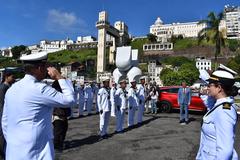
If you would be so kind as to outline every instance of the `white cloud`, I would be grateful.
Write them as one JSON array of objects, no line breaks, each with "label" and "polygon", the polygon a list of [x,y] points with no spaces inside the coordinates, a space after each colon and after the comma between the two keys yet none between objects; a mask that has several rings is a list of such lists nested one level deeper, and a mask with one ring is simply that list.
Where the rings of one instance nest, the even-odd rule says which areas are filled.
[{"label": "white cloud", "polygon": [[49,10],[47,20],[47,30],[51,32],[62,33],[72,33],[77,32],[86,33],[87,31],[86,26],[87,26],[84,20],[80,18],[79,18],[73,13],[63,12],[59,10],[53,9],[51,10]]}]

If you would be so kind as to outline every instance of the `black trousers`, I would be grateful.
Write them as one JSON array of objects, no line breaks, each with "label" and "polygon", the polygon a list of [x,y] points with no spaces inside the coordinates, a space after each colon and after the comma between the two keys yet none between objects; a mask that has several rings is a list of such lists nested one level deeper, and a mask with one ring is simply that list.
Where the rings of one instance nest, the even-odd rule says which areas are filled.
[{"label": "black trousers", "polygon": [[54,148],[58,150],[63,150],[63,146],[67,131],[68,127],[68,120],[56,120],[53,122],[54,130]]},{"label": "black trousers", "polygon": [[0,134],[0,159],[4,159],[3,160],[5,159],[5,156],[6,142],[2,132]]}]

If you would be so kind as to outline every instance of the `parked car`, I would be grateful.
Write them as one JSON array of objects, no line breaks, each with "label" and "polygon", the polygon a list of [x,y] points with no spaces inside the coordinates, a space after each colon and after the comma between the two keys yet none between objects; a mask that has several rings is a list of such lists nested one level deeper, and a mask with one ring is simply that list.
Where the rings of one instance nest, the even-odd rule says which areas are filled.
[{"label": "parked car", "polygon": [[[178,91],[180,87],[181,86],[170,86],[166,87],[160,87],[159,92],[159,101],[158,106],[160,110],[160,111],[168,113],[172,111],[174,109],[180,109],[179,105],[178,104]],[[197,92],[192,92],[192,96],[191,101],[189,108],[189,110],[196,111],[206,112],[206,108],[202,100],[199,96],[199,93]]]}]

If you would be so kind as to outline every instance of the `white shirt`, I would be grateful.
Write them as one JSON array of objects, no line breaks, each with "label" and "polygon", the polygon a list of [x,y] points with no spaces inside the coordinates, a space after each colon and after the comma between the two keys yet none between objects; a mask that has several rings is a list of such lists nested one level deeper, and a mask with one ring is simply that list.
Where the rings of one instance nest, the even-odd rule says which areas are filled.
[{"label": "white shirt", "polygon": [[116,91],[115,96],[115,100],[116,106],[120,106],[121,109],[126,109],[127,105],[127,91],[122,89],[123,88],[120,88]]},{"label": "white shirt", "polygon": [[52,132],[53,132],[51,120],[52,116],[52,110],[54,106],[69,107],[75,103],[73,86],[71,82],[67,80],[62,79],[58,81],[62,89],[62,93],[59,92],[44,83],[40,82],[34,77],[30,75],[25,75],[25,77],[21,80],[12,85],[12,86],[7,92],[5,97],[5,101],[2,119],[2,125],[4,136],[7,142],[7,146],[6,153],[7,159],[17,159],[32,160],[45,159],[52,160],[54,156],[53,153],[53,147],[52,140],[53,136]]},{"label": "white shirt", "polygon": [[154,91],[151,91],[150,94],[152,100],[157,100],[158,98],[158,93],[157,90],[155,95],[153,92]]},{"label": "white shirt", "polygon": [[99,109],[100,110],[107,112],[111,110],[110,108],[111,108],[110,96],[109,91],[109,90],[103,87],[103,88],[100,89],[98,93],[97,101]]},{"label": "white shirt", "polygon": [[130,88],[128,92],[128,106],[131,107],[138,107],[139,105],[139,99],[137,93],[137,89]]}]

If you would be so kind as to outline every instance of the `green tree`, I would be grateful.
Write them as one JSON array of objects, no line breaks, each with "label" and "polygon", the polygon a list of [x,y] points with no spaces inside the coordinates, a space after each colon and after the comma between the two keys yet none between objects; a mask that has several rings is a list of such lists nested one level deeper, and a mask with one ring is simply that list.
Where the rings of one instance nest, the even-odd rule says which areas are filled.
[{"label": "green tree", "polygon": [[14,59],[18,59],[22,53],[26,52],[27,47],[23,45],[19,45],[21,46],[15,46],[11,49],[13,56]]},{"label": "green tree", "polygon": [[207,25],[207,27],[200,31],[198,35],[198,44],[199,44],[204,40],[208,41],[207,42],[211,41],[215,46],[215,53],[214,55],[215,59],[215,63],[217,63],[217,57],[221,54],[221,50],[222,46],[225,46],[225,40],[222,32],[220,31],[219,30],[220,21],[221,21],[223,17],[223,13],[219,13],[217,16],[214,12],[210,12],[208,15],[206,20],[203,20],[198,23],[202,24],[200,23],[206,23]]},{"label": "green tree", "polygon": [[229,39],[228,42],[228,46],[230,50],[234,52],[237,51],[238,48],[239,50],[240,46],[240,41],[233,39]]},{"label": "green tree", "polygon": [[153,34],[149,33],[148,35],[147,33],[147,38],[149,41],[149,42],[153,43],[157,42],[157,36]]},{"label": "green tree", "polygon": [[239,74],[240,74],[240,55],[235,56],[234,58],[230,58],[228,62],[227,61],[227,66],[235,71]]},{"label": "green tree", "polygon": [[166,64],[171,65],[174,67],[179,67],[184,64],[186,63],[193,62],[191,60],[185,57],[181,56],[177,56],[175,57],[168,57],[164,59],[163,60],[162,62]]},{"label": "green tree", "polygon": [[165,86],[174,85],[180,85],[183,81],[187,83],[188,85],[192,85],[198,78],[199,74],[199,72],[195,66],[195,64],[193,63],[186,63],[181,65],[178,71],[174,71],[170,69],[164,69],[160,75],[163,82]]},{"label": "green tree", "polygon": [[160,76],[161,77],[162,77],[172,72],[173,72],[173,70],[169,68],[165,68],[161,71]]}]

